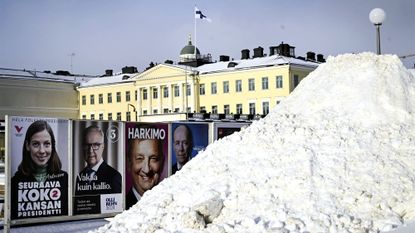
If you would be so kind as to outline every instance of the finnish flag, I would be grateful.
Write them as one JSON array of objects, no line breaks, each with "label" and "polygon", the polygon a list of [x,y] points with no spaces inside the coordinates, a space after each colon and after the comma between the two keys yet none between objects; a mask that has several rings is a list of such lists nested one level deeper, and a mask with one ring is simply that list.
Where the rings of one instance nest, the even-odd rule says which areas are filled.
[{"label": "finnish flag", "polygon": [[211,22],[211,19],[209,18],[205,15],[196,7],[195,8],[195,18],[198,19],[207,20],[205,21]]}]

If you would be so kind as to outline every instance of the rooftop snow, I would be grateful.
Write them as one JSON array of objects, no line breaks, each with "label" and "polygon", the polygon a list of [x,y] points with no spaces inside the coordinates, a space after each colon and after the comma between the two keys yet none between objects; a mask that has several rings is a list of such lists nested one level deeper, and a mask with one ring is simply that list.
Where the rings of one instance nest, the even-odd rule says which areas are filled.
[{"label": "rooftop snow", "polygon": [[78,83],[82,83],[94,78],[94,76],[80,75],[56,75],[56,74],[37,71],[28,70],[10,69],[4,68],[0,68],[0,78],[26,79],[32,79],[45,81],[62,82],[68,82],[78,84]]}]

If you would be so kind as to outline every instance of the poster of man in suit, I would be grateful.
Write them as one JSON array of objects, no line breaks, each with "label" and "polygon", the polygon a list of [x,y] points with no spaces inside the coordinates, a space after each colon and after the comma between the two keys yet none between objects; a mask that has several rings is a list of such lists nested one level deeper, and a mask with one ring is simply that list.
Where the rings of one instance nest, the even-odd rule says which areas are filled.
[{"label": "poster of man in suit", "polygon": [[126,199],[125,208],[128,209],[140,200],[143,194],[147,191],[151,189],[164,179],[168,174],[168,124],[162,123],[153,124],[147,123],[126,123],[125,133],[126,137],[126,188]]},{"label": "poster of man in suit", "polygon": [[123,152],[122,141],[122,129],[123,127],[121,122],[87,121],[73,121],[73,137],[74,187],[74,202],[73,210],[74,214],[109,213],[122,211],[122,175],[121,177]]}]

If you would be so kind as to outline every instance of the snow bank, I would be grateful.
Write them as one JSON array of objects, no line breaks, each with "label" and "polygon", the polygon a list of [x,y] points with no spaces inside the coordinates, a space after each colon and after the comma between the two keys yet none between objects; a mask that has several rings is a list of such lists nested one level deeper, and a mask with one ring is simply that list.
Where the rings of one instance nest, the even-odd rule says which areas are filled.
[{"label": "snow bank", "polygon": [[415,125],[414,121],[415,99],[415,78],[403,66],[397,56],[387,55],[378,56],[371,53],[364,53],[355,55],[349,54],[329,58],[325,64],[321,65],[302,82],[291,95],[262,120],[255,122],[248,128],[211,144],[179,172],[164,181],[144,195],[140,202],[127,211],[114,217],[113,221],[95,232],[295,232],[369,232],[388,231],[415,218]]}]

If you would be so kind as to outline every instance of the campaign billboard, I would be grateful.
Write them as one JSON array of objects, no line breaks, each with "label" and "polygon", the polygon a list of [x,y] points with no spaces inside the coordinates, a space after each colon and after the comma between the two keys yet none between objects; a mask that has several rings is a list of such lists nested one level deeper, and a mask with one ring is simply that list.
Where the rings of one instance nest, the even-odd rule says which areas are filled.
[{"label": "campaign billboard", "polygon": [[78,121],[73,121],[72,128],[73,152],[73,179],[74,183],[73,188],[73,215],[88,214],[99,214],[119,212],[123,211],[122,184],[123,158],[124,153],[123,142],[123,122],[95,121]]},{"label": "campaign billboard", "polygon": [[214,140],[217,140],[230,135],[241,130],[241,128],[247,127],[251,124],[249,123],[237,123],[231,122],[233,123],[225,122],[215,122],[213,123],[214,133]]},{"label": "campaign billboard", "polygon": [[62,216],[68,215],[68,139],[69,135],[68,130],[69,120],[53,118],[10,116],[8,121],[8,159],[10,167],[10,176],[6,179],[11,179],[9,192],[10,198],[10,216],[11,220],[27,219],[32,218]]},{"label": "campaign billboard", "polygon": [[128,209],[138,201],[144,193],[152,188],[168,176],[168,150],[169,144],[168,135],[168,124],[164,123],[139,123],[127,122],[125,125],[125,168],[126,166],[125,173],[126,183],[125,188],[126,196],[125,209]]},{"label": "campaign billboard", "polygon": [[171,174],[175,174],[179,170],[191,159],[199,153],[199,151],[204,150],[209,143],[209,123],[198,123],[180,122],[176,122],[172,123],[171,152]]}]

